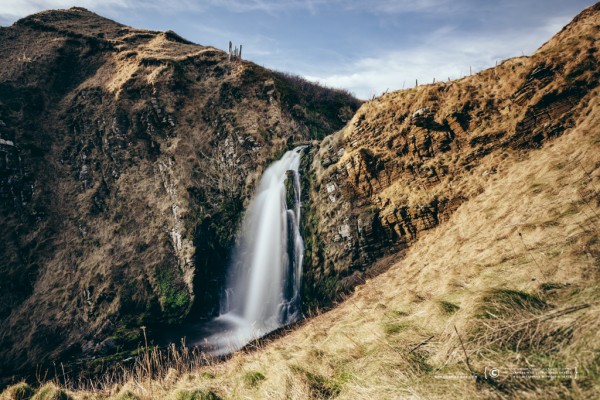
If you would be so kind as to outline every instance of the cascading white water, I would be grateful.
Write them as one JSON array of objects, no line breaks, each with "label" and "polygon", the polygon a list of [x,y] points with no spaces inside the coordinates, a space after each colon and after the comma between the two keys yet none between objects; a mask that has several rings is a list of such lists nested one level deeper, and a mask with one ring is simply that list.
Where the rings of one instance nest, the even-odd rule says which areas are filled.
[{"label": "cascading white water", "polygon": [[215,332],[204,340],[204,345],[212,354],[224,354],[239,349],[249,342],[274,330],[298,320],[300,313],[300,291],[304,245],[299,229],[301,203],[300,198],[300,181],[298,172],[302,147],[284,153],[283,157],[269,166],[262,176],[259,186],[245,215],[240,240],[234,252],[233,260],[221,306],[221,314],[214,322],[222,326],[222,332]]}]

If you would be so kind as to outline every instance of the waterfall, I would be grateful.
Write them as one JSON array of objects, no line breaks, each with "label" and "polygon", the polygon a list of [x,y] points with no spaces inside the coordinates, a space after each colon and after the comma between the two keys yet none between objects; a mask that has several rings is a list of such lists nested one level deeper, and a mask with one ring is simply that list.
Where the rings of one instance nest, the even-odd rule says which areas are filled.
[{"label": "waterfall", "polygon": [[301,312],[300,292],[304,244],[299,229],[301,207],[299,169],[302,146],[284,154],[282,158],[269,166],[262,176],[257,190],[245,215],[240,238],[234,251],[225,291],[221,303],[221,314],[213,323],[220,328],[212,328],[212,335],[204,339],[202,345],[213,354],[225,354],[237,350],[249,342],[262,336],[278,328],[297,321]]}]

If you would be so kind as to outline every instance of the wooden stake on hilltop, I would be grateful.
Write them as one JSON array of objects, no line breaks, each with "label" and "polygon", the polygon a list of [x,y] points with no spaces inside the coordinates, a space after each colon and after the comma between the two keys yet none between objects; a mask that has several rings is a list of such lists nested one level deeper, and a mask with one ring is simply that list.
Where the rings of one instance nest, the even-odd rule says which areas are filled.
[{"label": "wooden stake on hilltop", "polygon": [[232,53],[232,43],[233,42],[229,41],[229,46],[228,59],[229,63],[231,61]]},{"label": "wooden stake on hilltop", "polygon": [[239,51],[239,58],[241,61],[242,57],[242,44],[240,44]]}]

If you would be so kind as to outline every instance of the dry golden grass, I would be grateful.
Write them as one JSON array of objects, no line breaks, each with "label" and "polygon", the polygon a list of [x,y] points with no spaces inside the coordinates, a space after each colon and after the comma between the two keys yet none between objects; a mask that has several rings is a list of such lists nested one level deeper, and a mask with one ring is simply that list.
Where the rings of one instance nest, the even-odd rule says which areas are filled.
[{"label": "dry golden grass", "polygon": [[[577,114],[577,129],[567,130],[561,138],[527,155],[506,151],[492,153],[467,173],[461,170],[462,194],[469,199],[441,226],[424,233],[401,261],[361,287],[336,309],[308,320],[291,333],[269,343],[260,343],[257,351],[240,352],[224,363],[208,364],[199,353],[187,360],[181,352],[146,351],[134,367],[115,371],[98,380],[90,390],[62,391],[51,382],[36,391],[36,398],[65,398],[166,399],[210,398],[210,392],[224,398],[468,398],[472,397],[587,398],[600,397],[598,345],[598,273],[600,254],[598,240],[599,200],[598,91],[587,96],[587,110]],[[497,98],[495,122],[478,121],[468,130],[472,138],[511,128],[507,116],[514,120],[523,117],[518,109],[511,110],[511,95],[522,85],[529,58],[510,59],[494,69],[448,84],[444,92],[431,85],[388,95],[369,103],[376,129],[383,127],[382,136],[393,138],[400,129],[392,123],[395,110],[407,110],[408,114],[432,102],[439,106],[439,115],[451,114],[456,104],[473,100],[478,92],[482,98]],[[154,197],[149,194],[161,191],[162,183],[141,165],[120,176],[117,187],[131,193],[123,202],[123,210],[129,210],[120,222],[97,225],[97,238],[112,247],[96,246],[86,252],[80,267],[91,274],[80,279],[86,284],[97,271],[106,276],[111,268],[101,261],[111,258],[110,250],[124,255],[118,261],[139,260],[131,252],[134,243],[150,243],[164,221],[170,221],[169,196]],[[166,85],[173,74],[169,67],[139,64],[154,57],[174,62],[207,51],[172,42],[167,46],[163,36],[144,37],[144,31],[134,31],[136,54],[124,54],[80,86],[105,87],[117,94],[137,74],[149,83]],[[185,211],[187,182],[195,183],[189,172],[205,136],[190,134],[183,117],[174,129],[190,140],[168,139],[163,144],[169,156],[179,160],[171,172],[181,211]],[[282,118],[282,108],[268,103],[249,104],[243,97],[234,109],[244,109],[243,118],[226,129],[249,133],[262,143],[272,139],[260,138],[261,126]],[[524,366],[577,367],[580,375],[577,380],[510,380],[506,375],[511,368]],[[49,264],[38,284],[72,282],[69,273],[62,266],[77,234],[62,232],[56,261]],[[381,192],[384,199],[404,199],[410,204],[427,203],[426,190],[397,184]],[[37,320],[61,320],[77,306],[74,302],[59,309],[31,299],[29,310],[40,315]],[[500,379],[438,379],[436,375],[485,374],[487,366],[501,370]],[[594,39],[568,30],[569,48],[590,48]],[[188,89],[201,94],[215,89],[215,76],[188,84]],[[184,104],[180,115],[190,115],[188,124],[200,120],[200,104],[195,100]],[[377,152],[385,151],[376,135],[361,135],[359,145]],[[131,215],[147,215],[147,230],[123,229]],[[152,270],[164,249],[154,247],[142,261],[145,270]],[[351,137],[347,129],[325,141],[337,149]],[[537,53],[540,57],[565,57],[552,42]],[[161,106],[168,113],[178,108],[174,95],[161,96]],[[53,285],[43,297],[54,300],[65,296],[63,285]],[[22,384],[3,391],[1,398],[15,398],[28,390]],[[241,62],[224,80],[235,85],[245,66]],[[566,73],[582,63],[584,51],[568,58]],[[452,189],[449,179],[438,186],[440,194]],[[61,193],[76,193],[71,185],[61,182]],[[223,54],[205,54],[207,62],[225,58]],[[112,292],[105,282],[95,287],[97,292]],[[99,324],[104,320],[85,316],[84,323]],[[151,204],[154,214],[141,212],[143,204]],[[191,66],[179,65],[190,78],[194,72]],[[290,120],[281,130],[295,130],[295,122]],[[114,314],[117,302],[101,313]],[[596,73],[597,66],[584,72],[588,75]],[[551,83],[559,89],[561,81]],[[349,151],[341,159],[352,157]],[[148,107],[147,102],[135,106]]]},{"label": "dry golden grass", "polygon": [[[322,142],[315,154],[313,165],[317,182],[311,188],[311,198],[318,226],[313,229],[317,251],[308,251],[307,286],[315,291],[326,293],[318,284],[329,278],[336,290],[341,290],[364,278],[373,259],[410,245],[425,231],[447,220],[462,202],[479,196],[506,166],[522,159],[523,154],[552,137],[562,134],[565,128],[578,124],[583,111],[593,97],[598,80],[596,41],[600,9],[596,6],[587,10],[533,56],[509,59],[497,66],[455,81],[424,85],[412,89],[388,93],[364,104],[344,128]],[[543,178],[532,183],[532,190],[540,190],[543,185],[554,184]]]},{"label": "dry golden grass", "polygon": [[[600,136],[596,94],[582,123],[545,147],[505,163],[496,175],[481,176],[486,167],[485,163],[473,170],[473,179],[486,179],[484,191],[461,206],[446,223],[424,234],[408,251],[406,257],[381,275],[356,288],[355,292],[336,308],[308,320],[287,335],[238,353],[227,361],[199,366],[202,357],[197,354],[195,363],[175,362],[171,371],[156,353],[157,369],[149,374],[142,357],[135,372],[125,370],[125,384],[109,384],[120,379],[109,377],[106,385],[91,391],[67,392],[75,399],[109,398],[114,399],[203,399],[207,398],[274,399],[338,398],[342,399],[449,398],[594,398],[600,396],[599,363],[597,333],[600,328],[599,240]],[[519,367],[578,368],[578,379],[510,379],[510,371]],[[485,378],[486,366],[500,370],[498,379]],[[16,389],[8,388],[3,395],[7,399]]]}]

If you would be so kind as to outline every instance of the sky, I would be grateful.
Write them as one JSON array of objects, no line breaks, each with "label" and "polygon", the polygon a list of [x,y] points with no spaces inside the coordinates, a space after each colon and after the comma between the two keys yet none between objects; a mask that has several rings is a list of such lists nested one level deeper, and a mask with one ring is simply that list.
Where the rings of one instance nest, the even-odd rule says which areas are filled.
[{"label": "sky", "polygon": [[531,54],[585,8],[594,4],[593,0],[200,0],[0,0],[0,26],[8,26],[21,17],[46,9],[68,8],[74,6],[84,7],[101,15],[130,26],[155,30],[171,30],[196,43],[226,50],[230,40],[236,45],[243,44],[243,57],[265,67],[296,74],[331,87],[347,89],[362,100],[386,92],[414,86],[417,80],[421,83],[458,78],[489,67],[506,58]]}]

